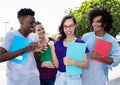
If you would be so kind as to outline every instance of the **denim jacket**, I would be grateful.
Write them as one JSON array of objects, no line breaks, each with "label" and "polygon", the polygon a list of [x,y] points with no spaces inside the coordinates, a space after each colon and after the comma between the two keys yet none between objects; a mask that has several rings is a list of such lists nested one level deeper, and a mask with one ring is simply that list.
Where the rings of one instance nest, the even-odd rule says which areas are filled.
[{"label": "denim jacket", "polygon": [[[108,80],[108,69],[111,69],[112,71],[112,67],[113,67],[117,66],[120,62],[120,47],[118,43],[115,38],[110,35],[111,34],[106,33],[105,34],[101,39],[107,41],[111,42],[112,44],[112,48],[111,46],[110,52],[108,57],[111,58],[113,58],[114,61],[115,62],[110,65],[108,64],[103,63],[105,64],[102,64],[103,69],[104,71],[104,73],[106,76]],[[85,34],[84,34],[82,38],[82,40],[84,40],[89,50],[88,58],[89,57],[90,59],[90,52],[93,51],[94,46],[96,39],[96,37],[95,32],[90,32]]]}]

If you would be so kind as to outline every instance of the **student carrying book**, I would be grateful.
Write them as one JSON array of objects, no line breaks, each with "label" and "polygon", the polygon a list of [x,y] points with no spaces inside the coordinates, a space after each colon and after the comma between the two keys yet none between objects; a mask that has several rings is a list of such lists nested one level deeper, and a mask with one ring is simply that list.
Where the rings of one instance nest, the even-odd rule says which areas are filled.
[{"label": "student carrying book", "polygon": [[[34,16],[35,12],[31,9],[27,8],[23,8],[18,11],[18,18],[20,25],[19,29],[17,30],[12,31],[7,33],[6,34],[3,41],[0,46],[0,62],[7,61],[8,61],[7,64],[7,85],[40,85],[39,77],[39,73],[37,68],[36,63],[34,56],[35,49],[36,50],[40,51],[39,50],[38,48],[40,44],[37,42],[39,39],[37,35],[33,33],[30,33],[34,30],[33,29],[35,23],[35,19]],[[29,44],[29,45],[25,47],[12,52],[9,51],[13,41],[15,35],[16,36],[22,37],[28,39],[32,41],[33,42]],[[24,53],[26,53],[27,51],[28,55],[27,58],[24,64],[16,63],[17,62],[12,62],[11,59],[15,58]],[[17,41],[20,43],[16,43],[16,48],[19,44],[23,43],[25,43],[27,42]]]},{"label": "student carrying book", "polygon": [[48,44],[50,40],[51,41],[55,41],[51,38],[46,36],[45,30],[44,27],[43,27],[41,22],[36,21],[35,24],[34,30],[36,31],[34,31],[39,37],[42,48],[42,51],[38,53],[40,54],[38,55],[37,55],[39,59],[37,59],[37,67],[39,71],[40,75],[39,74],[40,80],[41,85],[54,85],[55,80],[56,76],[57,70],[53,64],[51,52],[51,50]]},{"label": "student carrying book", "polygon": [[[89,50],[88,58],[89,60],[89,67],[87,69],[83,69],[83,76],[82,74],[83,85],[107,85],[108,75],[108,69],[112,69],[112,67],[117,66],[119,64],[120,60],[120,48],[118,43],[115,38],[110,35],[109,33],[112,27],[112,24],[113,20],[112,16],[110,12],[107,8],[103,7],[104,8],[98,8],[96,7],[90,11],[88,15],[88,19],[94,31],[92,32],[87,33],[83,35],[82,40],[84,40]],[[110,49],[109,55],[107,56],[101,55],[103,54],[98,52],[98,51],[105,47],[105,44],[104,47],[103,46],[103,44],[100,48],[99,46],[99,49],[95,50],[93,49],[96,49],[96,45],[95,45],[99,38],[99,44],[100,42],[101,44],[98,45],[101,45],[102,43],[106,41],[111,43],[112,45],[108,50]],[[106,49],[102,50],[104,51]],[[105,58],[106,57],[108,58]],[[99,62],[100,61],[102,62]]]},{"label": "student carrying book", "polygon": [[[75,36],[76,22],[75,17],[71,15],[66,15],[62,20],[60,25],[59,28],[60,36],[56,42],[55,41],[55,45],[54,42],[49,42],[50,46],[52,50],[51,50],[52,52],[53,62],[57,69],[57,73],[55,83],[55,85],[75,85],[73,84],[78,85],[82,85],[81,77],[80,74],[74,75],[69,75],[71,76],[66,75],[66,66],[73,65],[74,65],[81,68],[87,68],[88,66],[88,56],[87,58],[88,49],[86,48],[84,53],[84,57],[83,61],[80,61],[82,62],[69,58],[69,56],[66,56],[67,46],[68,42],[84,43],[84,41],[80,39]],[[80,56],[76,56],[74,57],[78,57]]]}]

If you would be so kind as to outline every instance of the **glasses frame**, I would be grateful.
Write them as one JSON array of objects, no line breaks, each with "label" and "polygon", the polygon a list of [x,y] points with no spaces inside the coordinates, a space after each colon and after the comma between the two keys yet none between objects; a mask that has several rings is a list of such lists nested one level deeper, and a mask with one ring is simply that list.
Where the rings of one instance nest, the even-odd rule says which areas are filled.
[{"label": "glasses frame", "polygon": [[69,24],[71,25],[66,26],[68,25],[63,25],[64,30],[65,29],[70,28],[72,28],[76,25],[74,24]]}]

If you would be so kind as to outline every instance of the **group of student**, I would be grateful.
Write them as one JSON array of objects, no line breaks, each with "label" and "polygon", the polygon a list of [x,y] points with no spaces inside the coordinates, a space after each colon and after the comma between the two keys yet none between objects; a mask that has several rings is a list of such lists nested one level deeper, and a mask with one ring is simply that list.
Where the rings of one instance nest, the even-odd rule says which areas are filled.
[{"label": "group of student", "polygon": [[[96,7],[89,12],[88,17],[89,22],[93,29],[93,32],[85,33],[82,37],[81,39],[76,37],[75,35],[76,29],[77,24],[76,23],[75,17],[72,15],[67,15],[62,19],[58,30],[60,35],[57,39],[58,40],[53,40],[52,38],[46,37],[44,27],[43,27],[41,22],[37,21],[35,21],[35,16],[34,18],[35,13],[32,9],[26,8],[20,9],[18,12],[18,19],[20,24],[20,28],[17,30],[6,33],[5,37],[0,46],[0,62],[7,61],[7,85],[75,85],[107,85],[108,77],[108,69],[112,69],[112,67],[117,66],[120,62],[120,47],[118,43],[115,38],[110,35],[109,33],[112,27],[113,18],[110,12],[107,8],[98,8]],[[86,48],[84,58],[82,62],[69,58],[69,56],[66,56],[67,46],[68,42],[86,43]],[[113,43],[112,44],[109,55],[107,57],[109,58],[106,58],[101,55],[95,51],[94,50],[94,46],[97,39],[100,39],[106,41]],[[32,40],[32,42],[27,46],[21,49],[17,50],[13,52],[9,52],[11,45],[15,35],[23,37]],[[80,75],[75,75],[67,76],[66,73],[66,66],[70,66],[68,65],[74,65],[83,68],[83,73]],[[40,62],[41,54],[49,47],[50,47],[52,58],[52,62]],[[11,59],[15,58],[20,55],[27,52],[28,52],[27,60],[26,60],[25,64],[19,64],[11,61]],[[99,60],[103,62],[94,61]]]}]

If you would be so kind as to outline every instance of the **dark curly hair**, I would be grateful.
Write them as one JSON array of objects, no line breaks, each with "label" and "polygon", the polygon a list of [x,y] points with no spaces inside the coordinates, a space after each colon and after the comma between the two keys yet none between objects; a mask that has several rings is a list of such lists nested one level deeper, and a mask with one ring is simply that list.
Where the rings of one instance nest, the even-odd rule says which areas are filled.
[{"label": "dark curly hair", "polygon": [[[102,18],[101,18],[101,22],[103,26],[105,25],[105,27],[104,27],[104,31],[106,31],[106,32],[110,32],[111,29],[112,28],[112,22],[113,22],[113,19],[111,14],[110,11],[106,7],[98,8],[98,7],[95,7],[94,9],[89,12],[89,14],[88,14],[88,19],[91,25],[92,25],[92,22],[93,20],[96,16],[102,16]],[[105,24],[106,24],[106,25]]]},{"label": "dark curly hair", "polygon": [[59,35],[58,39],[62,40],[66,38],[66,35],[63,30],[63,26],[64,22],[68,19],[72,19],[75,25],[76,23],[76,21],[74,16],[72,15],[66,15],[62,20],[60,25],[59,28],[60,37]]},{"label": "dark curly hair", "polygon": [[18,17],[17,15],[18,19],[22,17],[29,16],[27,15],[34,16],[35,14],[35,13],[32,9],[28,8],[23,8],[19,10],[18,13]]}]

